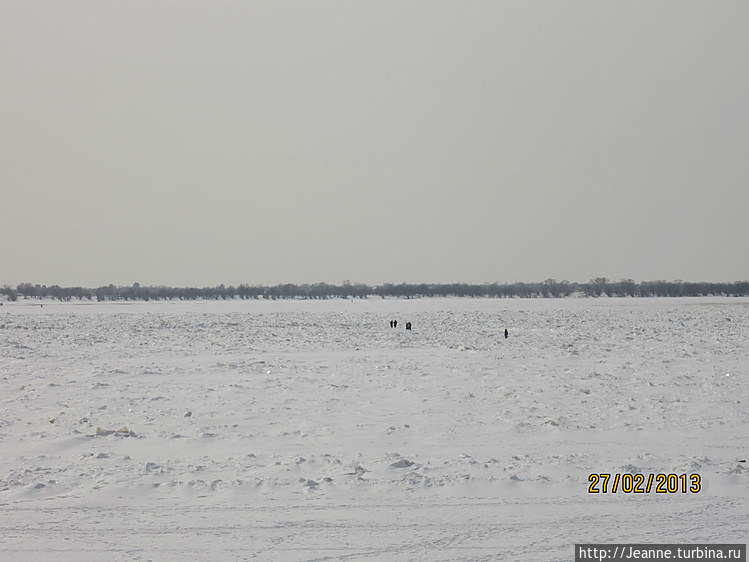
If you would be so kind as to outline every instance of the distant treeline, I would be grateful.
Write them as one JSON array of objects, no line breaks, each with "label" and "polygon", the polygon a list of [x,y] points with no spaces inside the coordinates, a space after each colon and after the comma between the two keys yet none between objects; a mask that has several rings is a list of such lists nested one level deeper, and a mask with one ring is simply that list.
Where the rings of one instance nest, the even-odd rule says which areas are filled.
[{"label": "distant treeline", "polygon": [[111,285],[94,289],[78,287],[66,287],[22,283],[14,288],[6,285],[0,291],[0,295],[5,295],[10,302],[22,298],[47,298],[68,301],[72,299],[106,301],[139,300],[254,299],[289,299],[298,298],[309,299],[391,297],[409,298],[432,297],[557,298],[575,295],[594,297],[681,297],[714,296],[749,296],[749,281],[726,283],[691,282],[677,281],[650,281],[637,283],[629,278],[614,282],[601,276],[586,283],[580,283],[548,279],[540,283],[484,284],[467,284],[463,283],[443,284],[386,284],[373,286],[345,281],[340,285],[323,283],[309,284],[283,284],[272,286],[252,286],[245,284],[235,287],[222,285],[203,288],[178,288],[159,286],[142,286],[137,283],[126,287]]}]

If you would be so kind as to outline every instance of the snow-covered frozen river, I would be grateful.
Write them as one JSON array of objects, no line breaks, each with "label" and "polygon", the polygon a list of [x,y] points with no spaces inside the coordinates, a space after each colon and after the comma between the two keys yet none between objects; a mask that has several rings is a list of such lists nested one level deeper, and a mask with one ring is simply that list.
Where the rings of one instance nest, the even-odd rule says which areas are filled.
[{"label": "snow-covered frozen river", "polygon": [[[0,306],[0,560],[572,560],[574,543],[746,543],[749,528],[749,330],[749,299],[369,299],[363,300],[106,303],[17,301]],[[698,491],[626,493],[610,491],[616,474],[669,475],[699,477]],[[608,493],[589,493],[590,474],[612,474]]]}]

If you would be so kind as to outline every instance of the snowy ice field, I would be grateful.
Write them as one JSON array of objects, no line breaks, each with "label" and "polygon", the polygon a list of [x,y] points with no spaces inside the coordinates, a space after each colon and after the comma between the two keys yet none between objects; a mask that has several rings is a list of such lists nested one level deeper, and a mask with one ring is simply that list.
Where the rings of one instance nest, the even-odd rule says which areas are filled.
[{"label": "snowy ice field", "polygon": [[[574,543],[746,543],[749,532],[749,462],[749,366],[749,299],[369,299],[364,300],[107,303],[16,301],[0,308],[0,560],[445,560],[574,561]],[[588,493],[590,473],[700,474],[699,493]]]}]

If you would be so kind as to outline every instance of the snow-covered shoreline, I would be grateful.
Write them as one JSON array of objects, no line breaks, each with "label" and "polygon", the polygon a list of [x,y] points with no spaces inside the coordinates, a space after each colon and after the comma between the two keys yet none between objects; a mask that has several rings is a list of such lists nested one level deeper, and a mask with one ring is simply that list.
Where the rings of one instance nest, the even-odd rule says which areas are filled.
[{"label": "snow-covered shoreline", "polygon": [[[339,560],[343,559],[436,560],[569,560],[575,542],[746,542],[745,514],[749,505],[748,434],[749,298],[624,299],[354,299],[98,303],[17,301],[0,307],[0,442],[4,456],[0,465],[0,557],[17,560],[190,559]],[[590,473],[700,474],[703,486],[698,494],[588,494]]]}]

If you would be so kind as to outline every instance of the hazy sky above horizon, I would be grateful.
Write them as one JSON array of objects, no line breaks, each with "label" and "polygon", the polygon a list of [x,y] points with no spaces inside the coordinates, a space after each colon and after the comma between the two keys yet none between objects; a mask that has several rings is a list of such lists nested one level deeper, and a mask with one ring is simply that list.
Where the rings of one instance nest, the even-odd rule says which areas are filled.
[{"label": "hazy sky above horizon", "polygon": [[499,282],[557,280],[586,281],[593,277],[730,281],[749,279],[749,3],[744,0],[709,2],[686,0],[608,2],[575,0],[519,1],[312,0],[308,1],[0,1],[0,285],[25,282],[93,287],[110,283],[185,286],[333,282]]}]

